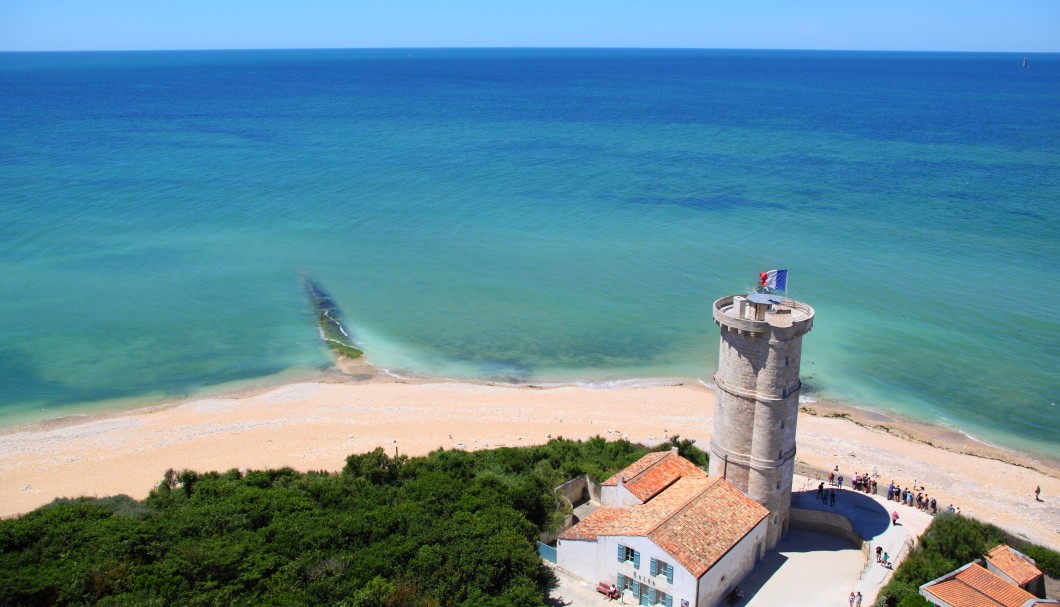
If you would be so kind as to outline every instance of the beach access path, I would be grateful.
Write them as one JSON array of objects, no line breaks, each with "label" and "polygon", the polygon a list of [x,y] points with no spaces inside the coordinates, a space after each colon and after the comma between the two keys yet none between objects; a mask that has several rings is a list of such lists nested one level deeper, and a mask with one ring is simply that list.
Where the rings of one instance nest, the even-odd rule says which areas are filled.
[{"label": "beach access path", "polygon": [[[581,439],[597,436],[656,444],[678,434],[708,449],[712,422],[713,390],[701,382],[612,388],[515,386],[443,381],[346,380],[329,375],[313,380],[98,417],[69,419],[0,432],[0,517],[26,512],[59,497],[126,495],[143,499],[169,469],[219,470],[291,467],[300,470],[342,470],[347,455],[382,447],[390,454],[422,455],[439,448],[472,449],[541,444],[553,437]],[[816,403],[799,417],[797,469],[807,474],[839,466],[845,477],[876,470],[881,487],[893,480],[902,486],[922,485],[942,508],[953,503],[966,513],[1053,548],[1060,547],[1060,472],[1051,465],[1020,454],[983,450],[985,456],[975,455],[977,444],[956,442],[949,450],[907,436],[931,436],[931,431],[846,411],[846,417],[828,417],[822,404]],[[1034,487],[1041,486],[1042,502],[1034,501]]]}]

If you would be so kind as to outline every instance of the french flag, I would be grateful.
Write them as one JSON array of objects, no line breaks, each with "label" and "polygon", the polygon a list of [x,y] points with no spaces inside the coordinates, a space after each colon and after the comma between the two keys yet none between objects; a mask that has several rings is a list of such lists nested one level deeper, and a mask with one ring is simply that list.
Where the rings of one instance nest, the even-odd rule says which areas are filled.
[{"label": "french flag", "polygon": [[760,272],[760,280],[761,286],[770,289],[778,290],[786,292],[786,288],[788,269],[782,269],[780,270],[771,270],[764,272]]}]

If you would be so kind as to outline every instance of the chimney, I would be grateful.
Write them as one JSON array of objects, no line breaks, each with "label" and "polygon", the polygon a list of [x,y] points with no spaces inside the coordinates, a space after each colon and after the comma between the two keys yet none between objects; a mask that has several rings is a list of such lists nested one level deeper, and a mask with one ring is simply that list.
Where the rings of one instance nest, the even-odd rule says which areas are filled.
[{"label": "chimney", "polygon": [[675,455],[679,455],[679,450],[677,446],[672,446],[670,452]]}]

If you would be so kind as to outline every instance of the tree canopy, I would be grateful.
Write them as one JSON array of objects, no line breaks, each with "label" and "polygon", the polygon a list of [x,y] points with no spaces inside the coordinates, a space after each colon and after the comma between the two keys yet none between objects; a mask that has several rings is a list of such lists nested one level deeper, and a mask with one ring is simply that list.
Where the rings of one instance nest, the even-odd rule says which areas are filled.
[{"label": "tree canopy", "polygon": [[[170,471],[144,501],[124,497],[61,499],[18,518],[0,521],[0,605],[272,605],[409,606],[542,607],[555,580],[536,554],[535,541],[543,530],[555,528],[562,521],[552,489],[567,479],[586,473],[599,480],[640,458],[648,449],[625,441],[609,442],[599,437],[586,441],[554,440],[542,446],[473,452],[437,450],[425,457],[390,457],[381,449],[348,457],[342,473],[298,472],[291,469],[216,472]],[[706,455],[676,437],[673,443],[703,463]]]}]

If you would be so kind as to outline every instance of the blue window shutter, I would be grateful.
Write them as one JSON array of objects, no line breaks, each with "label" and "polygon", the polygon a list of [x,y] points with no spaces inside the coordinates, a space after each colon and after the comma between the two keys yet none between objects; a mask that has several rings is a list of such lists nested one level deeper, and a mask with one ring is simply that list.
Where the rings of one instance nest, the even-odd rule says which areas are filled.
[{"label": "blue window shutter", "polygon": [[673,583],[673,578],[674,570],[672,565],[667,564],[666,571],[666,576],[668,583]]},{"label": "blue window shutter", "polygon": [[673,607],[673,599],[671,595],[667,594],[665,597],[665,607]]},{"label": "blue window shutter", "polygon": [[632,588],[634,596],[637,597],[640,595],[640,584],[638,581],[634,581],[633,584],[633,588]]},{"label": "blue window shutter", "polygon": [[640,563],[640,552],[638,551],[634,551],[634,558],[633,560],[635,569],[639,569]]},{"label": "blue window shutter", "polygon": [[649,588],[649,595],[648,597],[649,601],[649,605],[653,605],[656,603],[655,599],[656,595],[655,590],[654,588]]},{"label": "blue window shutter", "polygon": [[657,573],[658,560],[653,557],[650,560],[650,575],[655,576]]},{"label": "blue window shutter", "polygon": [[625,552],[625,547],[619,543],[618,548],[618,561],[620,562],[624,562]]}]

